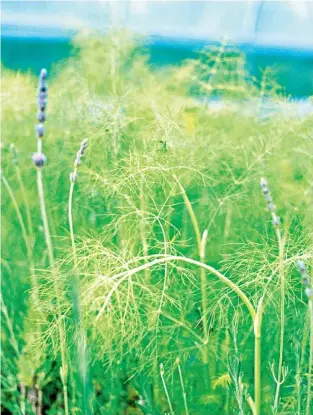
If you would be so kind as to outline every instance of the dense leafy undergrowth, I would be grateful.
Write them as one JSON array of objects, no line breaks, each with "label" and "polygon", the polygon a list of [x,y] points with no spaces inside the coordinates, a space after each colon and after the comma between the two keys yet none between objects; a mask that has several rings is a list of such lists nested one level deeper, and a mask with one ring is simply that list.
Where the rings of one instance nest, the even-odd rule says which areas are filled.
[{"label": "dense leafy undergrowth", "polygon": [[[43,150],[48,160],[43,168],[36,169],[30,157],[36,150],[36,77],[3,69],[2,74],[2,371],[2,412],[14,414],[244,414],[310,414],[313,401],[311,397],[313,348],[310,282],[303,264],[310,270],[312,262],[312,220],[313,164],[312,115],[301,118],[279,115],[263,117],[263,107],[269,99],[279,106],[286,100],[266,71],[260,84],[245,72],[244,56],[224,45],[203,51],[197,60],[185,62],[181,67],[152,70],[141,50],[127,34],[119,32],[104,38],[82,36],[76,40],[77,52],[71,59],[56,66],[48,78],[49,91]],[[79,145],[86,136],[88,144],[73,187],[72,204],[69,210],[70,175]],[[47,232],[39,202],[37,181],[41,171],[54,259],[47,247]],[[220,108],[209,103],[220,96],[226,104]],[[271,197],[267,192],[266,183],[260,188],[261,177],[266,177]],[[239,110],[226,103],[234,101],[240,104]],[[69,211],[73,221],[73,234],[69,226]]]}]

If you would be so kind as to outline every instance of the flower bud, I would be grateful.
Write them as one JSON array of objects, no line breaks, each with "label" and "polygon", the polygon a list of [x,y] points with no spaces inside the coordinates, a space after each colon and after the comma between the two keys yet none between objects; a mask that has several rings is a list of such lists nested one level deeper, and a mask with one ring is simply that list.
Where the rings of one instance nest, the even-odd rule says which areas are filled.
[{"label": "flower bud", "polygon": [[304,261],[298,260],[297,264],[299,269],[301,273],[301,274],[305,274],[307,273],[307,269],[304,263],[302,262]]},{"label": "flower bud", "polygon": [[40,79],[43,80],[45,80],[47,76],[47,71],[44,67],[43,69],[41,69],[40,75]]},{"label": "flower bud", "polygon": [[45,115],[44,111],[39,111],[37,117],[38,121],[41,123],[43,123],[45,120]]},{"label": "flower bud", "polygon": [[47,99],[45,99],[39,98],[38,101],[38,107],[40,111],[44,111],[47,103]]},{"label": "flower bud", "polygon": [[70,175],[70,182],[73,183],[76,181],[77,176],[77,172],[75,171],[76,172],[71,172]]},{"label": "flower bud", "polygon": [[48,87],[46,85],[42,84],[39,86],[39,93],[47,93],[48,89]]},{"label": "flower bud", "polygon": [[[38,97],[40,100],[43,100],[47,98],[47,96],[46,92],[39,92]],[[43,87],[39,88],[42,89],[42,88]]]},{"label": "flower bud", "polygon": [[268,186],[266,179],[263,176],[260,181],[260,184],[262,192],[267,203],[267,208],[272,215],[273,221],[272,219],[272,223],[274,227],[278,227],[280,223],[280,219],[279,218],[276,214],[276,206],[275,206],[271,195]]},{"label": "flower bud", "polygon": [[35,153],[33,153],[32,158],[33,161],[36,166],[36,167],[40,168],[43,167],[46,161],[46,157],[43,153],[37,152]]},{"label": "flower bud", "polygon": [[45,129],[44,128],[43,124],[39,124],[37,125],[36,126],[36,133],[38,138],[40,138],[44,136]]}]

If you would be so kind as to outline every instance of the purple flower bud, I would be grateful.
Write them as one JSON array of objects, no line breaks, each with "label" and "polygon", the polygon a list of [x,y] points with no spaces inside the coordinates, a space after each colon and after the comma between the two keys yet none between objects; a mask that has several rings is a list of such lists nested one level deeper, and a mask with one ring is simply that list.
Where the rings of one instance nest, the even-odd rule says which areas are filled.
[{"label": "purple flower bud", "polygon": [[44,100],[48,97],[47,96],[46,92],[39,92],[38,97],[40,100]]},{"label": "purple flower bud", "polygon": [[263,176],[260,181],[261,189],[265,199],[267,203],[267,207],[270,212],[272,213],[273,219],[272,223],[275,227],[279,226],[280,222],[279,218],[276,214],[275,210],[275,206],[273,202],[273,200],[270,193],[266,179]]},{"label": "purple flower bud", "polygon": [[38,100],[38,104],[39,110],[44,111],[47,103],[47,99],[43,99],[39,98]]},{"label": "purple flower bud", "polygon": [[310,280],[308,274],[307,268],[303,261],[299,260],[297,263],[299,269],[301,274],[301,281],[305,288],[305,293],[306,295],[310,300],[313,296],[313,289],[310,285]]},{"label": "purple flower bud", "polygon": [[302,262],[304,261],[298,260],[297,264],[299,269],[301,273],[301,274],[305,274],[307,273],[307,269],[304,263]]},{"label": "purple flower bud", "polygon": [[76,172],[71,172],[70,175],[70,182],[73,183],[76,181],[77,176],[77,172],[75,171]]},{"label": "purple flower bud", "polygon": [[81,145],[81,149],[83,152],[86,148],[88,144],[88,139],[86,138],[82,141]]},{"label": "purple flower bud", "polygon": [[43,68],[44,69],[41,69],[40,75],[40,79],[43,80],[45,80],[47,76],[47,70]]},{"label": "purple flower bud", "polygon": [[36,126],[36,133],[38,138],[40,138],[44,136],[45,129],[44,128],[43,124],[39,124],[37,125]]},{"label": "purple flower bud", "polygon": [[37,152],[32,154],[32,159],[35,165],[39,168],[43,167],[46,161],[46,157],[43,153]]},{"label": "purple flower bud", "polygon": [[260,181],[260,184],[263,189],[267,189],[267,182],[265,178],[263,176]]},{"label": "purple flower bud", "polygon": [[41,123],[43,123],[45,120],[45,115],[44,111],[39,111],[37,117],[38,121]]}]

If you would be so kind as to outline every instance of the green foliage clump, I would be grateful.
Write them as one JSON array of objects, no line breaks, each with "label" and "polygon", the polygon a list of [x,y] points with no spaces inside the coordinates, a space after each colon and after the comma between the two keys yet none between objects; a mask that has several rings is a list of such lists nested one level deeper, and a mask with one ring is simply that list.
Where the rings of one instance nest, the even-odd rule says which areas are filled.
[{"label": "green foliage clump", "polygon": [[[2,69],[2,190],[2,410],[14,414],[53,414],[67,412],[64,396],[68,396],[70,414],[216,414],[309,414],[312,408],[313,359],[312,296],[304,293],[296,261],[302,261],[310,268],[313,242],[312,179],[312,114],[302,118],[283,111],[268,114],[265,109],[269,101],[284,109],[289,104],[266,74],[260,84],[247,73],[243,54],[224,45],[204,50],[197,59],[187,61],[179,67],[152,70],[140,44],[125,32],[115,32],[106,37],[80,35],[75,41],[76,53],[71,59],[55,66],[49,78],[49,95],[43,142],[47,163],[42,169],[45,196],[55,261],[49,264],[46,229],[43,225],[36,183],[36,170],[31,161],[31,153],[35,151],[36,79],[30,75]],[[86,136],[89,143],[76,179],[69,210],[70,175],[79,145]],[[280,223],[274,227],[260,188],[261,177],[266,177]],[[255,376],[260,364],[261,383]]]}]

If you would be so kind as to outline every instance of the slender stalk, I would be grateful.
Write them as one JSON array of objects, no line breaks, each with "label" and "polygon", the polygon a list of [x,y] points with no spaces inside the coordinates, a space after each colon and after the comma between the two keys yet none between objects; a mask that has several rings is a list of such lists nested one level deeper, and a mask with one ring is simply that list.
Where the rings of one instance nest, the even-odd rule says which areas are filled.
[{"label": "slender stalk", "polygon": [[[206,230],[201,237],[200,227],[191,203],[188,197],[184,188],[181,184],[176,176],[172,176],[175,178],[182,193],[183,199],[191,220],[196,237],[199,258],[201,263],[205,261],[205,250],[208,232]],[[200,270],[201,297],[202,320],[203,328],[203,332],[205,341],[208,342],[209,333],[207,315],[207,281],[205,271],[202,267]],[[202,357],[204,364],[208,364],[208,351],[206,347]]]},{"label": "slender stalk", "polygon": [[39,294],[38,280],[35,271],[34,261],[32,252],[34,247],[35,242],[35,238],[33,230],[33,225],[29,205],[28,198],[26,193],[24,184],[22,179],[21,172],[17,161],[14,163],[15,171],[19,185],[21,191],[25,209],[26,215],[27,224],[28,232],[29,245],[31,250],[31,262],[30,267],[34,296],[35,302],[37,302]]},{"label": "slender stalk", "polygon": [[[313,359],[313,292],[312,288],[313,286],[312,271],[311,274],[311,278],[308,278],[308,284],[307,288],[311,288],[306,290],[306,294],[308,298],[308,303],[309,318],[308,320],[310,325],[310,329],[309,331],[310,335],[309,352],[309,358],[308,381],[307,399],[306,408],[306,415],[308,415],[311,413],[310,409],[311,405],[312,385],[312,381]],[[311,265],[313,271],[313,259],[311,259]]]},{"label": "slender stalk", "polygon": [[13,191],[8,181],[2,172],[1,174],[2,181],[9,195],[16,213],[17,218],[21,229],[22,235],[26,248],[27,257],[29,265],[29,271],[30,269],[32,287],[34,288],[34,298],[37,303],[38,297],[38,283],[36,275],[34,271],[34,263],[32,251],[32,246],[31,246],[29,234],[27,232],[21,212]]},{"label": "slender stalk", "polygon": [[11,340],[11,344],[17,356],[20,356],[20,353],[18,343],[15,334],[11,319],[10,318],[8,311],[8,310],[4,301],[1,292],[0,294],[1,306],[1,310],[3,313],[5,317]]},{"label": "slender stalk", "polygon": [[279,359],[277,375],[275,378],[276,385],[276,389],[273,407],[273,412],[276,413],[278,409],[279,404],[279,400],[280,390],[281,386],[284,381],[283,376],[283,357],[284,347],[285,325],[285,278],[283,265],[284,261],[284,247],[285,243],[282,237],[281,232],[279,226],[280,220],[276,213],[276,207],[272,198],[267,182],[265,178],[261,178],[260,184],[262,192],[267,203],[267,210],[271,213],[272,219],[272,223],[274,227],[277,239],[279,251],[279,269],[280,291],[280,332],[279,355]]},{"label": "slender stalk", "polygon": [[1,178],[4,185],[9,195],[16,213],[17,218],[20,225],[22,234],[25,244],[29,261],[30,263],[31,259],[30,257],[31,253],[31,247],[30,247],[27,233],[22,215],[18,204],[11,187],[8,181],[4,175],[2,171],[1,174]]},{"label": "slender stalk", "polygon": [[174,261],[180,261],[203,268],[207,271],[214,275],[219,279],[234,292],[235,292],[246,306],[250,314],[253,321],[256,315],[256,312],[252,304],[248,298],[244,293],[239,287],[239,286],[232,281],[214,268],[208,265],[192,259],[187,257],[179,256],[169,255],[164,257],[158,258],[150,262],[117,274],[111,277],[111,281],[117,280],[110,291],[103,305],[96,318],[97,321],[105,310],[106,307],[109,302],[111,297],[117,289],[120,284],[131,276],[139,272],[158,264]]},{"label": "slender stalk", "polygon": [[82,398],[83,414],[90,414],[88,383],[87,360],[85,348],[85,334],[82,325],[79,292],[79,281],[77,253],[76,249],[73,224],[73,216],[72,212],[73,198],[74,187],[76,181],[78,166],[88,141],[84,141],[81,148],[78,153],[74,165],[74,170],[71,176],[71,181],[69,193],[68,214],[69,225],[73,259],[74,263],[73,284],[73,295],[74,311],[79,339],[77,347],[77,352],[79,363],[80,380],[82,389]]},{"label": "slender stalk", "polygon": [[[148,257],[149,247],[147,239],[145,234],[146,226],[146,220],[144,212],[145,212],[144,188],[144,186],[143,180],[141,177],[140,186],[140,212],[138,212],[141,219],[142,219],[142,223],[140,225],[140,235],[143,252],[145,257]],[[148,268],[146,271],[145,269],[145,279],[147,284],[151,284],[151,276]]]},{"label": "slender stalk", "polygon": [[254,400],[252,398],[249,394],[245,387],[242,383],[240,379],[239,380],[240,387],[242,387],[245,392],[245,397],[246,401],[249,406],[251,410],[253,415],[256,413],[256,409]]},{"label": "slender stalk", "polygon": [[302,371],[304,364],[307,344],[309,340],[310,328],[311,321],[310,314],[310,310],[308,306],[306,313],[304,326],[303,330],[303,334],[301,342],[300,361],[297,376],[298,374],[299,378],[301,377]]},{"label": "slender stalk", "polygon": [[58,277],[56,273],[54,256],[50,233],[48,220],[46,210],[45,201],[41,168],[37,168],[37,183],[40,205],[41,213],[43,224],[45,239],[47,247],[49,260],[53,273],[54,283],[54,287],[56,300],[58,319],[59,317],[58,326],[60,341],[61,359],[62,365],[60,373],[63,386],[63,390],[64,404],[65,415],[69,415],[68,395],[67,386],[67,378],[68,368],[66,362],[66,358],[65,331],[63,323],[63,318],[61,310],[61,306],[60,302],[61,292],[58,281]]},{"label": "slender stalk", "polygon": [[[7,179],[1,172],[1,177],[5,187],[8,192],[17,216],[18,221],[20,225],[23,238],[26,248],[27,255],[33,292],[33,299],[36,305],[38,302],[38,282],[35,271],[33,256],[32,242],[34,241],[33,234],[33,228],[26,195],[19,169],[18,167],[17,160],[14,160],[14,163],[20,187],[22,191],[25,206],[27,214],[28,226],[28,234],[27,232],[21,212],[13,191]],[[11,343],[17,355],[20,356],[20,353],[11,320],[10,320],[6,306],[1,295],[1,308],[6,318],[8,330],[10,331]],[[26,391],[25,386],[22,382],[20,385],[21,391],[21,408],[22,414],[25,414],[26,408]]]},{"label": "slender stalk", "polygon": [[26,415],[26,390],[25,386],[21,381],[20,385],[21,393],[21,409],[22,415]]},{"label": "slender stalk", "polygon": [[77,261],[77,254],[76,250],[74,233],[73,226],[72,208],[73,200],[73,196],[74,186],[75,182],[71,182],[69,194],[68,213],[69,225],[71,242],[72,248],[72,252],[74,264],[75,269],[77,269],[78,262]]},{"label": "slender stalk", "polygon": [[[140,211],[137,210],[138,214],[141,219],[140,228],[140,236],[143,253],[145,258],[148,258],[149,250],[149,245],[146,236],[146,223],[145,206],[144,185],[144,181],[141,175],[140,184]],[[159,400],[158,374],[157,360],[157,356],[153,359],[152,370],[152,384],[151,386],[153,395],[153,399],[156,404]],[[153,311],[150,304],[148,304],[147,307],[148,324],[150,329],[152,327],[154,318]],[[151,276],[150,269],[148,268],[144,271],[145,277],[145,281],[146,285],[151,285]],[[156,330],[158,330],[159,318],[159,313],[157,316],[157,326]],[[155,349],[157,354],[157,346]],[[158,338],[156,335],[156,342]],[[147,262],[147,259],[144,261]]]},{"label": "slender stalk", "polygon": [[41,389],[39,387],[38,390],[38,397],[37,410],[36,415],[42,415],[42,400],[43,394]]},{"label": "slender stalk", "polygon": [[39,198],[41,214],[43,225],[44,230],[45,240],[47,247],[49,262],[52,267],[54,267],[54,262],[55,262],[52,243],[50,233],[48,220],[46,210],[44,191],[43,185],[42,172],[38,167],[37,172],[37,186]]},{"label": "slender stalk", "polygon": [[[277,375],[276,380],[276,389],[273,410],[274,408],[274,414],[277,410],[279,405],[279,400],[280,390],[282,382],[283,360],[284,343],[285,327],[285,282],[284,269],[281,265],[279,269],[280,289],[280,334],[279,355],[279,359]],[[276,231],[279,249],[279,265],[283,264],[284,256],[284,242],[281,235],[280,229],[277,226]]]},{"label": "slender stalk", "polygon": [[40,207],[42,221],[44,230],[45,240],[47,248],[49,261],[53,276],[53,283],[56,300],[56,310],[58,318],[58,328],[60,340],[61,362],[60,374],[63,387],[64,407],[65,415],[69,415],[68,393],[67,384],[68,369],[66,355],[66,337],[64,323],[64,318],[62,314],[60,301],[61,295],[61,287],[59,286],[58,277],[56,270],[53,249],[49,227],[45,202],[42,172],[42,168],[45,164],[46,158],[42,151],[42,138],[44,135],[44,126],[47,95],[47,90],[46,81],[47,71],[43,68],[40,74],[38,90],[38,121],[41,123],[36,125],[37,141],[37,153],[34,153],[32,159],[37,168],[37,184]]},{"label": "slender stalk", "polygon": [[167,387],[164,376],[164,367],[162,363],[160,365],[160,374],[163,386],[166,396],[168,404],[170,410],[170,414],[174,415],[173,409],[170,398]]},{"label": "slender stalk", "polygon": [[[202,318],[205,320],[203,320],[204,328],[204,335],[205,341],[208,341],[209,331],[208,332],[207,310],[207,281],[205,273],[205,271],[202,267],[200,272],[201,284],[201,302],[202,306],[203,314]],[[203,233],[200,244],[199,251],[200,262],[205,263],[205,256],[207,238],[208,234],[207,230],[206,229]]]},{"label": "slender stalk", "polygon": [[311,297],[309,300],[310,324],[310,345],[309,358],[308,379],[307,396],[306,411],[306,415],[310,415],[311,413],[310,408],[311,408],[312,382],[312,378],[313,358],[313,301]]},{"label": "slender stalk", "polygon": [[[309,326],[309,350],[310,348],[309,357],[308,380],[307,396],[306,411],[306,415],[310,414],[311,398],[311,391],[312,387],[311,383],[312,377],[313,353],[313,292],[312,283],[308,273],[307,267],[302,260],[298,260],[298,266],[301,276],[301,281],[305,289],[305,294],[308,299],[308,310],[309,320],[308,318]],[[305,349],[305,343],[303,340],[302,345],[302,352],[304,356]],[[298,380],[300,377],[300,368],[299,373]],[[303,356],[302,355],[300,359],[303,360]],[[300,362],[301,367],[301,361]]]},{"label": "slender stalk", "polygon": [[185,389],[184,383],[183,380],[182,371],[180,366],[180,362],[178,358],[177,360],[177,366],[179,374],[180,381],[182,390],[183,397],[185,410],[185,414],[188,415],[189,415],[189,413],[187,401],[187,395]]},{"label": "slender stalk", "polygon": [[254,401],[254,408],[255,410],[254,415],[259,415],[261,408],[261,336],[262,314],[262,307],[263,297],[261,297],[258,304],[256,316],[254,322],[255,349],[254,354],[254,388],[255,392]]},{"label": "slender stalk", "polygon": [[189,332],[199,343],[201,345],[205,344],[203,338],[198,335],[194,330],[187,325],[181,321],[176,319],[162,310],[160,312],[162,315],[164,317],[175,323],[178,326]]},{"label": "slender stalk", "polygon": [[35,238],[34,237],[33,226],[30,209],[29,207],[29,203],[27,195],[19,166],[17,154],[14,144],[11,144],[10,148],[11,148],[14,166],[16,175],[21,191],[25,210],[29,237],[30,239],[31,247],[33,247],[34,242]]}]

